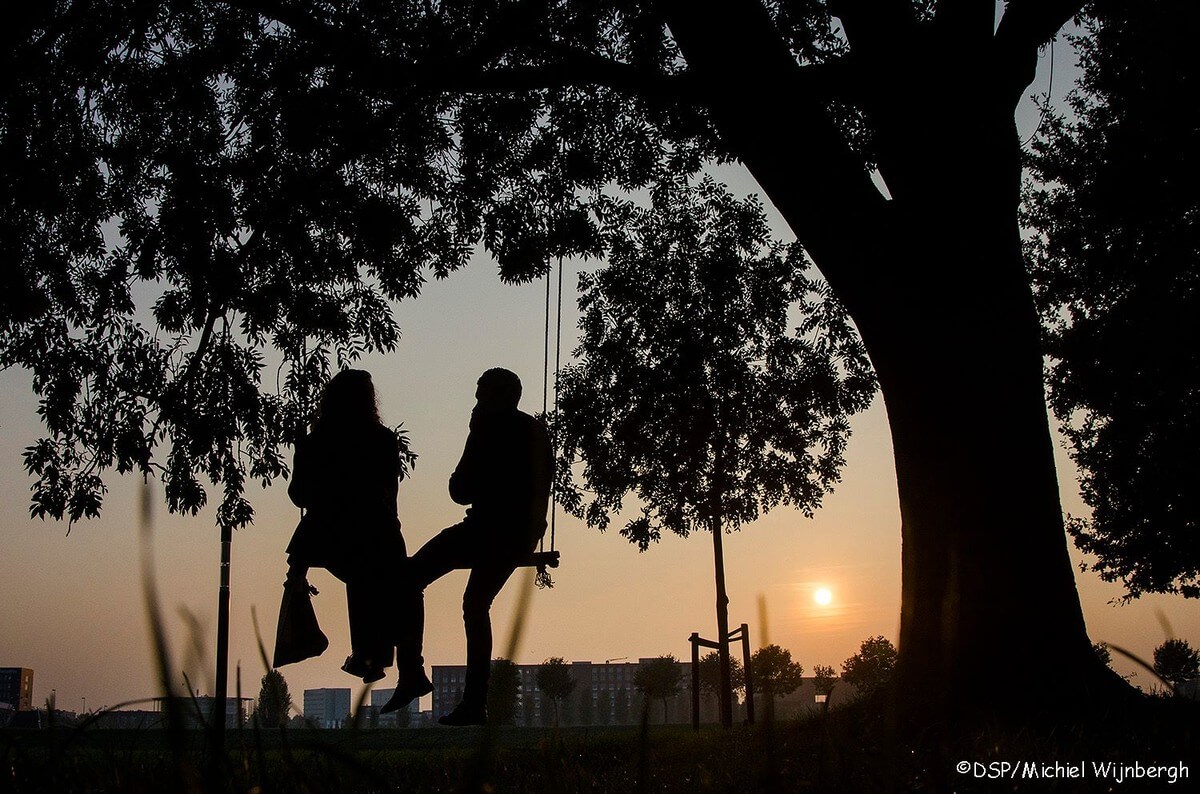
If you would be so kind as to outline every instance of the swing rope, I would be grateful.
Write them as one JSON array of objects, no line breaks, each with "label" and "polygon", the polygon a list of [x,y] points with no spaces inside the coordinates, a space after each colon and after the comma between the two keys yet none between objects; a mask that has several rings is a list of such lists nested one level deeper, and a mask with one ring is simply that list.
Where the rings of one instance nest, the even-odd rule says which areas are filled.
[{"label": "swing rope", "polygon": [[[557,501],[556,488],[556,478],[552,476],[550,496],[550,552],[545,551],[544,536],[539,542],[539,552],[536,563],[537,571],[535,580],[538,588],[553,588],[553,581],[546,567],[557,567],[559,558],[555,549]],[[549,362],[551,299],[551,279],[554,269],[548,269],[546,276],[545,323],[543,366],[543,416],[548,416],[550,407]],[[558,258],[557,276],[558,280],[555,328],[555,350],[553,398],[553,408],[557,410],[559,379],[561,364],[561,339],[563,258],[560,254]]]}]

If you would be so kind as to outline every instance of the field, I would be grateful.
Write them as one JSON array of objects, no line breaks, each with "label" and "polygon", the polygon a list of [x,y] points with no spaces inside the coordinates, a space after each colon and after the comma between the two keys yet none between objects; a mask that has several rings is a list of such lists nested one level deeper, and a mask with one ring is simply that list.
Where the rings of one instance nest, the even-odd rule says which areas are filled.
[{"label": "field", "polygon": [[209,751],[202,731],[41,730],[0,732],[1,790],[19,792],[188,791],[291,792],[394,791],[574,792],[579,791],[1013,791],[1105,791],[1140,782],[1140,789],[1170,785],[1169,774],[1187,789],[1197,780],[1197,708],[1192,704],[1152,701],[1121,714],[1098,712],[1072,726],[1043,727],[983,726],[966,731],[949,727],[907,733],[890,728],[877,709],[861,703],[817,718],[728,730],[706,725],[696,734],[687,726],[450,729],[230,730],[224,754]]}]

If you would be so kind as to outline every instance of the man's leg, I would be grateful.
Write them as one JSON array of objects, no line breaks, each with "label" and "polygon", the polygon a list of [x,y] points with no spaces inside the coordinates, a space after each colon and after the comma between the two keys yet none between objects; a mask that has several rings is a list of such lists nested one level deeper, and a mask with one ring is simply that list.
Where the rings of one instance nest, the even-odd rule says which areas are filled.
[{"label": "man's leg", "polygon": [[423,591],[429,584],[453,570],[469,566],[470,562],[468,555],[473,549],[471,533],[465,524],[461,523],[443,530],[425,544],[408,561],[402,596],[402,609],[407,615],[404,642],[398,649],[398,666],[409,664],[419,666],[423,664],[422,654],[424,623],[424,604]]},{"label": "man's leg", "polygon": [[483,711],[486,704],[492,649],[492,635],[490,617],[490,608],[496,596],[515,570],[514,566],[480,566],[472,569],[463,598],[463,611],[467,642],[467,667],[462,706],[471,711]]},{"label": "man's leg", "polygon": [[468,538],[469,530],[461,523],[442,531],[428,542],[415,554],[406,560],[399,588],[398,620],[393,630],[396,636],[396,662],[399,676],[397,686],[391,699],[380,708],[380,713],[389,713],[405,706],[414,698],[431,691],[432,687],[424,671],[422,654],[424,623],[424,606],[423,591],[426,586],[452,570],[468,566],[470,562],[463,557],[464,551],[473,548]]}]

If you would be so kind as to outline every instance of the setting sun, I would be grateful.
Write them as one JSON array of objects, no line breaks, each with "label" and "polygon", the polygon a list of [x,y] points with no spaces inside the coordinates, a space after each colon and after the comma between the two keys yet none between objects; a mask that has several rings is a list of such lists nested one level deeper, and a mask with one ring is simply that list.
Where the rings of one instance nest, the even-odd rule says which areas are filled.
[{"label": "setting sun", "polygon": [[814,594],[814,599],[816,603],[822,606],[825,606],[830,604],[832,600],[832,593],[827,587],[819,587]]}]

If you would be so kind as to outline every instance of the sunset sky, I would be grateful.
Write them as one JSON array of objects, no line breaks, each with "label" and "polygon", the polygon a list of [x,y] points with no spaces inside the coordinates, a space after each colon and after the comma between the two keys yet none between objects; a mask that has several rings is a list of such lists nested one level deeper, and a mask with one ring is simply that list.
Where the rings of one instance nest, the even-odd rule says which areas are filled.
[{"label": "sunset sky", "polygon": [[[21,452],[41,433],[27,373],[0,372],[0,666],[33,667],[35,698],[41,701],[55,689],[60,709],[93,709],[157,694],[141,592],[137,520],[138,478],[111,476],[103,516],[73,527],[28,518],[30,480],[21,466]],[[855,421],[842,482],[813,520],[782,508],[725,540],[731,624],[748,623],[755,646],[767,638],[788,648],[809,674],[816,663],[839,667],[872,634],[897,638],[900,588],[900,528],[893,463],[884,407],[880,398]],[[420,458],[414,476],[400,485],[400,515],[409,552],[463,515],[446,494],[446,481],[462,450],[477,376],[492,365],[513,368],[526,384],[522,408],[532,413],[541,407],[544,283],[515,287],[500,285],[494,264],[479,256],[469,269],[428,285],[420,297],[396,307],[403,335],[397,352],[360,362],[375,375],[385,422],[403,423]],[[684,540],[672,536],[643,554],[613,531],[601,534],[558,514],[557,545],[564,559],[553,590],[535,592],[516,661],[533,664],[551,656],[594,661],[672,654],[686,659],[690,632],[715,635],[711,537],[704,533]],[[159,491],[154,492],[154,553],[161,599],[169,620],[173,668],[211,692],[217,599],[219,537],[211,509],[194,518],[167,515]],[[244,695],[256,696],[262,672],[250,612],[255,607],[269,655],[285,567],[283,550],[299,517],[281,480],[268,490],[248,489],[259,519],[234,537],[232,566],[231,695],[236,664],[241,664]],[[1146,658],[1166,636],[1157,615],[1160,610],[1178,636],[1200,643],[1200,604],[1175,597],[1145,597],[1125,607],[1109,604],[1124,591],[1090,573],[1076,573],[1091,638],[1123,646]],[[343,586],[323,571],[313,571],[318,615],[332,645],[323,657],[282,668],[298,706],[305,688],[361,685],[337,669],[349,651]],[[427,590],[426,664],[462,664],[466,652],[459,605],[467,573],[456,571]],[[497,656],[505,649],[521,575],[516,576],[493,607]],[[574,283],[577,272],[599,263],[568,263],[562,328],[564,357],[575,345]],[[1083,514],[1073,469],[1060,443],[1058,458],[1064,510]],[[1069,51],[1058,47],[1055,94],[1061,96],[1071,82]],[[737,168],[715,170],[739,195],[756,190],[752,181]],[[198,621],[200,648],[191,641],[186,614]],[[1037,121],[1028,111],[1021,119],[1026,138]],[[759,623],[758,597],[767,604],[768,625]],[[1038,658],[1013,675],[1037,675]],[[813,597],[822,586],[831,596],[826,606]],[[1137,669],[1114,653],[1119,672]],[[1046,68],[1030,91],[1045,91]],[[1142,671],[1132,681],[1147,687],[1152,679]],[[788,236],[780,220],[772,216],[778,235]],[[987,416],[980,416],[978,430],[986,437]],[[377,686],[394,684],[393,674]]]}]

